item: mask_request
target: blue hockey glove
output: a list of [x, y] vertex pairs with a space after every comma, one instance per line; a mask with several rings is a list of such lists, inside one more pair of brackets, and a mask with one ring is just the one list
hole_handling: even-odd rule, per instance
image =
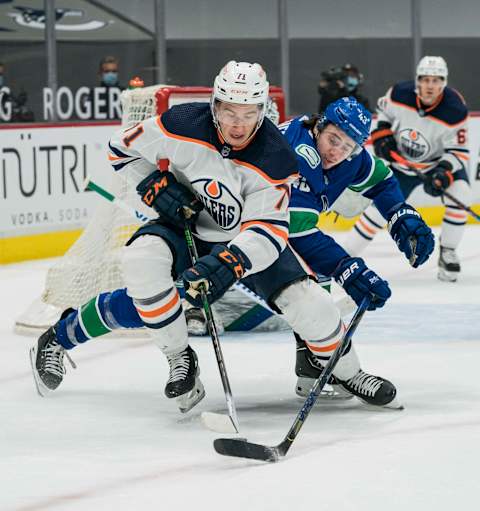
[[163, 172], [155, 171], [145, 178], [137, 185], [136, 189], [144, 203], [151, 207], [159, 214], [162, 219], [175, 226], [183, 228], [186, 221], [193, 223], [197, 219], [199, 212], [203, 209], [203, 205], [193, 192], [177, 181], [174, 175], [170, 172]]
[[424, 181], [423, 183], [424, 191], [428, 194], [435, 197], [440, 196], [454, 181], [452, 170], [452, 165], [446, 161], [441, 161], [435, 168], [424, 176]]
[[333, 273], [333, 276], [338, 284], [341, 285], [348, 295], [359, 305], [367, 295], [371, 298], [370, 304], [367, 310], [374, 310], [382, 307], [391, 295], [391, 291], [389, 287], [388, 282], [379, 277], [376, 273], [367, 267], [363, 259], [356, 257], [347, 257], [342, 260]]
[[434, 249], [434, 236], [431, 230], [416, 210], [408, 204], [404, 203], [393, 213], [388, 222], [388, 230], [391, 236], [397, 245], [400, 251], [404, 253], [412, 267], [416, 268], [426, 262]]
[[207, 291], [207, 297], [210, 304], [214, 302], [218, 299], [238, 280], [242, 278], [246, 270], [251, 269], [251, 264], [248, 258], [239, 248], [234, 245], [229, 247], [223, 244], [217, 244], [213, 248], [210, 254], [199, 258], [195, 264], [190, 268], [184, 271], [182, 276], [185, 290], [185, 297], [189, 303], [197, 307], [203, 307], [200, 291], [202, 285]]

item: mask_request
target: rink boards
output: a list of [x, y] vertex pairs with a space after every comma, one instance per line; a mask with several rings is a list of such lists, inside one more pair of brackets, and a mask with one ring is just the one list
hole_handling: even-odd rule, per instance
[[[115, 122], [98, 123], [40, 124], [2, 126], [2, 149], [0, 171], [0, 196], [2, 200], [2, 214], [0, 218], [0, 264], [24, 260], [57, 256], [63, 254], [79, 236], [91, 217], [100, 200], [95, 194], [83, 191], [82, 184], [87, 175], [108, 188], [113, 174], [107, 159], [107, 141], [119, 124]], [[480, 212], [480, 172], [478, 166], [478, 155], [480, 144], [480, 114], [473, 114], [470, 121], [471, 169], [470, 173], [474, 199], [474, 209]], [[420, 186], [412, 195], [411, 202], [418, 207], [430, 225], [439, 225], [444, 209], [437, 200], [424, 194]], [[346, 219], [332, 215], [322, 215], [318, 226], [327, 230], [348, 230], [356, 219]]]

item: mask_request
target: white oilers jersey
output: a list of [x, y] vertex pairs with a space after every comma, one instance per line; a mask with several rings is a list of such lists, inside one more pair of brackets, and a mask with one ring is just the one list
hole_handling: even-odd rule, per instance
[[235, 150], [221, 139], [214, 125], [208, 104], [188, 103], [173, 107], [162, 115], [148, 119], [128, 129], [117, 132], [109, 143], [111, 163], [115, 171], [122, 172], [135, 186], [158, 167], [160, 160], [169, 159], [169, 169], [179, 181], [193, 191], [205, 206], [193, 228], [194, 235], [207, 242], [231, 242], [240, 248], [252, 262], [252, 268], [247, 274], [255, 273], [269, 267], [284, 249], [288, 238], [289, 220], [288, 206], [291, 182], [297, 177], [297, 165], [295, 155], [276, 127], [266, 119], [253, 139], [244, 149]]
[[[412, 162], [426, 165], [421, 170], [425, 172], [433, 168], [440, 160], [447, 161], [453, 166], [453, 172], [466, 168], [468, 172], [469, 150], [467, 145], [468, 139], [468, 111], [462, 97], [453, 89], [445, 87], [441, 100], [437, 103], [428, 108], [422, 108], [415, 92], [415, 82], [411, 81], [398, 83], [388, 91], [386, 95], [378, 100], [378, 123], [385, 122], [389, 123], [396, 139], [398, 150], [401, 156]], [[393, 162], [393, 166], [404, 173], [414, 175], [412, 170]]]

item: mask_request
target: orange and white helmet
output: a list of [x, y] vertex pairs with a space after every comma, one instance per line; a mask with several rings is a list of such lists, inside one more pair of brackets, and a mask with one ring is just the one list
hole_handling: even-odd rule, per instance
[[211, 100], [211, 109], [215, 125], [218, 127], [218, 122], [215, 111], [215, 102], [219, 101], [237, 104], [251, 105], [254, 104], [259, 106], [260, 112], [257, 126], [257, 130], [262, 123], [265, 115], [269, 91], [269, 85], [265, 72], [260, 64], [256, 63], [229, 61], [221, 70], [215, 79]]

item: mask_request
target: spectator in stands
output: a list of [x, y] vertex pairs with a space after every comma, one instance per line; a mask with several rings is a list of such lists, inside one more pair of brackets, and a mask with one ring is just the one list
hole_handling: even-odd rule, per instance
[[369, 110], [369, 103], [367, 98], [360, 94], [358, 90], [364, 82], [363, 74], [359, 72], [358, 68], [351, 64], [347, 63], [340, 67], [333, 67], [326, 71], [322, 72], [320, 81], [318, 85], [318, 91], [320, 98], [318, 109], [319, 113], [325, 111], [327, 105], [336, 100], [346, 96], [352, 96]]
[[121, 86], [119, 80], [119, 60], [113, 56], [105, 56], [100, 60], [98, 74], [99, 84], [97, 88], [102, 90], [93, 91], [91, 98], [93, 107], [92, 112], [92, 119], [103, 120], [119, 119], [121, 116], [120, 109], [115, 107], [119, 104], [120, 92], [126, 88]]

